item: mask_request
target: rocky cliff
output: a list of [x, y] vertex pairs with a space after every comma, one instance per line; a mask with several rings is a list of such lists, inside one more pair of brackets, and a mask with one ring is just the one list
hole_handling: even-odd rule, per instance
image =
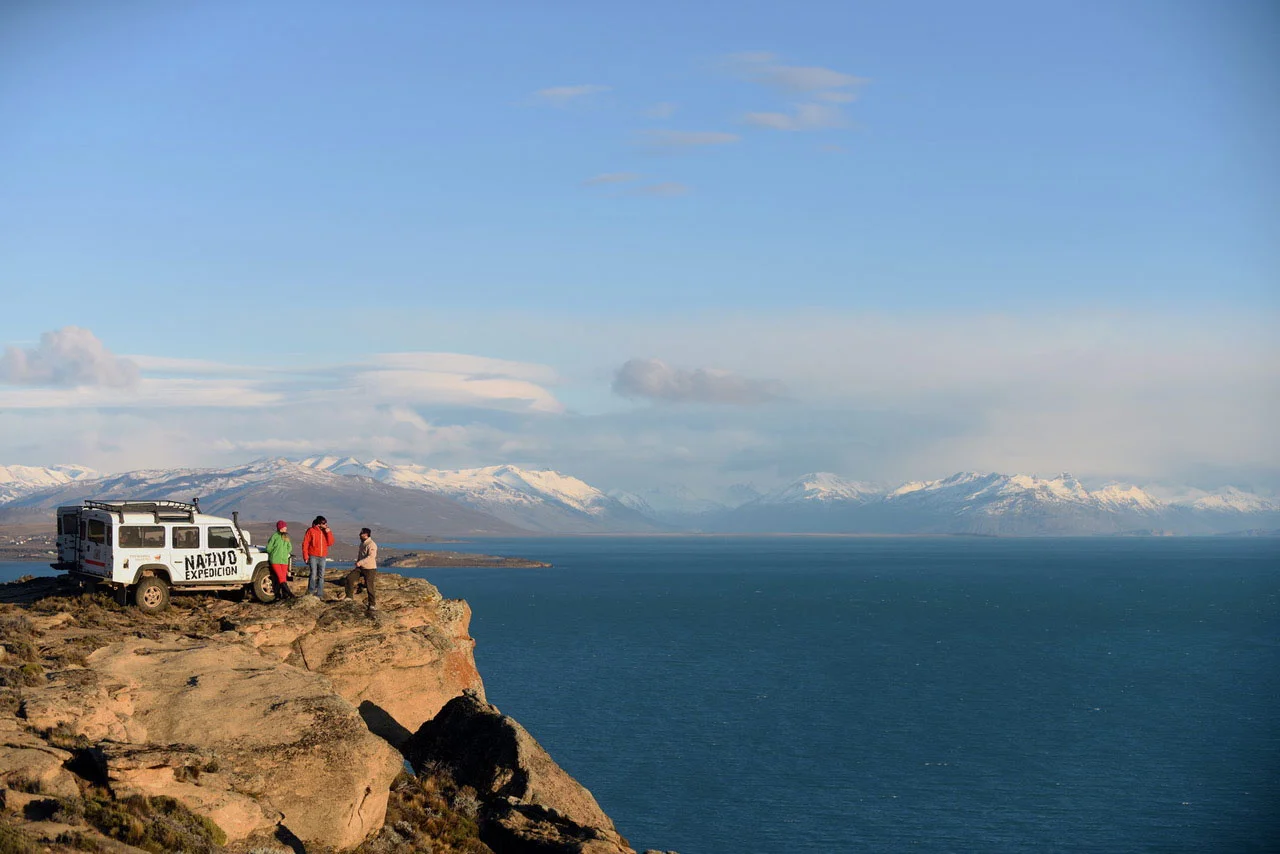
[[[522, 727], [485, 702], [468, 629], [470, 611], [465, 602], [445, 599], [427, 582], [384, 573], [379, 580], [379, 611], [370, 616], [358, 603], [307, 598], [272, 605], [179, 595], [166, 613], [149, 617], [51, 578], [0, 586], [0, 791], [5, 809], [0, 825], [0, 850], [65, 851], [356, 852], [395, 854], [419, 851], [634, 853], [587, 791], [561, 770]], [[405, 773], [405, 755], [412, 757], [416, 776]]]

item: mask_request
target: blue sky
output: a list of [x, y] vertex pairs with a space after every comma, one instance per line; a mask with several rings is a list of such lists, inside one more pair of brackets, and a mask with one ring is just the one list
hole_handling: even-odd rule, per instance
[[1278, 484], [1276, 321], [1280, 278], [1280, 14], [1271, 3], [1130, 2], [555, 4], [18, 2], [0, 9], [0, 279], [7, 307], [0, 322], [0, 463], [78, 462], [106, 469], [212, 464], [325, 449], [450, 467], [504, 462], [549, 467], [627, 489], [681, 480], [712, 490], [740, 480], [769, 485], [812, 469], [889, 482], [975, 468], [1149, 480]]

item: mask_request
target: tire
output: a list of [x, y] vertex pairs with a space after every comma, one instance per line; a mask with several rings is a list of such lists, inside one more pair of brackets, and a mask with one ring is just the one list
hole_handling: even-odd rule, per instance
[[134, 598], [135, 604], [139, 611], [150, 614], [161, 612], [169, 606], [170, 600], [169, 586], [165, 580], [157, 576], [145, 576], [138, 583], [134, 592]]
[[260, 563], [254, 571], [250, 585], [250, 591], [254, 599], [263, 604], [274, 602], [276, 597], [271, 568], [269, 563]]

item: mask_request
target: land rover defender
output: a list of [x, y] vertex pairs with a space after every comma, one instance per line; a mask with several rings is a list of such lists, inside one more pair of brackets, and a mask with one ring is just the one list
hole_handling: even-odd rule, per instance
[[114, 589], [118, 602], [133, 601], [139, 609], [152, 614], [168, 607], [171, 590], [244, 590], [265, 604], [275, 599], [270, 567], [265, 555], [252, 547], [249, 535], [240, 528], [237, 512], [229, 519], [202, 513], [197, 503], [163, 500], [85, 501], [80, 504], [57, 507], [57, 562], [50, 565], [81, 580]]

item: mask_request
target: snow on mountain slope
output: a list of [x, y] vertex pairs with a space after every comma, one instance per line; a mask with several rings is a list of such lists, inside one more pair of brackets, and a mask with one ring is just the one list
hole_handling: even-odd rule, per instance
[[638, 510], [575, 477], [548, 470], [528, 470], [508, 465], [455, 470], [440, 470], [412, 464], [391, 465], [375, 459], [365, 463], [353, 458], [311, 457], [299, 462], [302, 466], [345, 475], [360, 475], [406, 488], [417, 489], [445, 496], [530, 530], [574, 532], [654, 530], [658, 527]]
[[1234, 487], [1227, 487], [1196, 498], [1189, 502], [1189, 506], [1197, 510], [1207, 511], [1248, 513], [1280, 510], [1280, 500], [1243, 491]]
[[641, 495], [621, 490], [611, 490], [606, 494], [624, 506], [651, 518], [657, 518], [657, 512]]
[[789, 504], [803, 502], [863, 502], [879, 497], [883, 491], [872, 485], [861, 482], [850, 481], [828, 472], [816, 472], [805, 475], [780, 489], [769, 493], [752, 502], [763, 505]]
[[1171, 505], [1138, 486], [1111, 483], [1092, 492], [1069, 473], [1050, 478], [969, 471], [930, 481], [913, 481], [879, 494], [858, 483], [853, 490], [843, 488], [851, 483], [833, 475], [809, 475], [757, 501], [749, 502], [715, 518], [707, 528], [718, 527], [728, 530], [827, 533], [956, 533], [1016, 535], [1096, 535], [1146, 531], [1204, 533], [1273, 527], [1280, 502], [1230, 488], [1186, 497], [1181, 505]]
[[1053, 503], [1087, 505], [1092, 503], [1088, 492], [1073, 476], [1064, 473], [1053, 479], [1044, 479], [1027, 475], [997, 476], [997, 480], [970, 495], [968, 507], [973, 508], [981, 507], [984, 512], [990, 515], [1032, 504]]
[[811, 473], [765, 495], [740, 487], [737, 500], [713, 501], [680, 486], [636, 492], [605, 492], [577, 478], [554, 471], [535, 471], [508, 465], [450, 471], [332, 455], [295, 462], [276, 458], [223, 469], [144, 470], [93, 479], [94, 471], [78, 466], [0, 467], [0, 512], [11, 519], [25, 511], [39, 515], [54, 506], [87, 497], [202, 497], [202, 505], [215, 512], [240, 508], [250, 518], [304, 520], [321, 511], [408, 531], [447, 534], [533, 531], [553, 533], [642, 532], [679, 529], [723, 532], [958, 533], [1025, 535], [1115, 534], [1146, 531], [1203, 534], [1280, 528], [1280, 499], [1229, 486], [1210, 492], [1197, 489], [1109, 483], [1091, 491], [1067, 473], [1049, 479], [1031, 475], [961, 472], [942, 479], [907, 483], [888, 491], [829, 473]]
[[83, 466], [73, 465], [61, 465], [50, 467], [37, 467], [17, 465], [0, 466], [0, 504], [36, 490], [60, 485], [80, 480], [91, 479], [100, 475], [94, 470]]
[[[953, 513], [981, 513], [989, 515], [1026, 511], [1034, 507], [1065, 506], [1102, 508], [1102, 504], [1074, 477], [1065, 473], [1049, 479], [1028, 475], [1006, 475], [995, 473], [960, 472], [942, 480], [910, 482], [890, 492], [884, 500], [903, 506], [944, 508]], [[1119, 493], [1108, 496], [1111, 506], [1118, 506]]]
[[910, 496], [910, 501], [927, 500], [963, 500], [967, 497], [988, 488], [993, 484], [999, 482], [1003, 476], [994, 474], [982, 474], [975, 472], [959, 472], [946, 478], [928, 481], [911, 481], [886, 494], [886, 500], [902, 499]]
[[1160, 501], [1139, 487], [1130, 484], [1110, 483], [1091, 492], [1092, 497], [1102, 506], [1116, 509], [1143, 512], [1158, 512], [1164, 508], [1164, 503]]
[[281, 518], [297, 523], [321, 514], [349, 529], [358, 526], [384, 527], [407, 533], [451, 535], [520, 533], [520, 528], [451, 499], [362, 477], [352, 477], [306, 467], [283, 459], [270, 459], [225, 469], [142, 470], [90, 480], [81, 480], [31, 492], [3, 505], [0, 514], [9, 519], [42, 515], [60, 504], [73, 503], [85, 498], [112, 499], [135, 498], [199, 500], [203, 510], [224, 515], [238, 509], [245, 520], [270, 521]]
[[1210, 490], [1181, 486], [1158, 485], [1145, 487], [1145, 491], [1165, 506], [1192, 511], [1202, 511], [1222, 513], [1248, 513], [1280, 511], [1280, 497], [1246, 490], [1231, 486]]

